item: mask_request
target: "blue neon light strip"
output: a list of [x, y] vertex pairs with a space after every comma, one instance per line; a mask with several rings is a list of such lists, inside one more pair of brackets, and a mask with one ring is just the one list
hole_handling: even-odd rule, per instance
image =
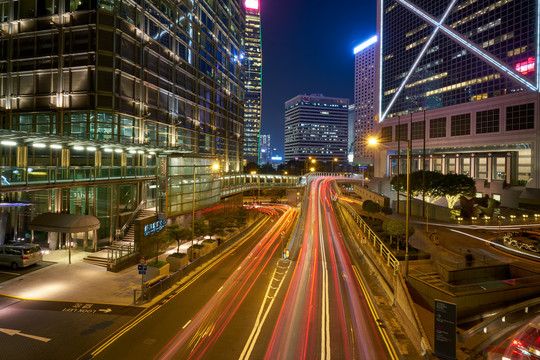
[[[423, 57], [425, 53], [430, 46], [435, 36], [440, 28], [442, 23], [444, 22], [457, 1], [458, 0], [453, 0], [450, 4], [441, 18], [439, 22], [437, 22], [431, 19], [429, 20], [434, 22], [435, 28], [432, 34], [429, 39], [424, 46], [410, 69], [408, 73], [402, 82], [379, 121], [383, 121], [391, 108], [403, 89], [412, 74], [415, 70], [418, 64]], [[410, 8], [414, 11], [417, 10], [414, 6], [402, 0], [398, 0], [396, 1]]]
[[354, 48], [353, 52], [355, 55], [361, 51], [374, 44], [377, 42], [377, 36], [375, 35]]

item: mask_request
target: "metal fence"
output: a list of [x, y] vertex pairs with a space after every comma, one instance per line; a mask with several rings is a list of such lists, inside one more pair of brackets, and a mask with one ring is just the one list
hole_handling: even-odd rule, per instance
[[400, 263], [399, 261], [387, 247], [384, 243], [362, 218], [350, 205], [343, 201], [339, 201], [340, 205], [342, 205], [349, 213], [353, 218], [362, 231], [366, 236], [365, 240], [360, 238], [360, 240], [370, 244], [379, 254], [379, 255], [385, 259], [386, 265], [391, 267], [396, 274], [399, 271]]

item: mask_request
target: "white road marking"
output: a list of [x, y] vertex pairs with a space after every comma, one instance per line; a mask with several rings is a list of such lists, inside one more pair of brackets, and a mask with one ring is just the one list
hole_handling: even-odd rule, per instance
[[12, 336], [17, 335], [25, 337], [44, 342], [48, 342], [52, 339], [48, 338], [27, 334], [23, 333], [19, 330], [10, 329], [0, 328], [0, 332], [2, 332], [8, 335]]

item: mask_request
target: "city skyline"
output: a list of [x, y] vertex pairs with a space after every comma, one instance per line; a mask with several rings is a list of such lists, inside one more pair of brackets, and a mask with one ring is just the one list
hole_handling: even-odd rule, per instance
[[[262, 39], [264, 54], [262, 124], [261, 133], [271, 134], [274, 147], [282, 154], [284, 150], [284, 106], [285, 101], [299, 94], [320, 93], [329, 97], [349, 98], [353, 103], [354, 73], [354, 47], [376, 33], [376, 2], [368, 4], [350, 1], [342, 2], [340, 7], [328, 7], [320, 1], [297, 1], [287, 4], [287, 11], [283, 11], [283, 3], [277, 2], [260, 1], [262, 22]], [[328, 31], [314, 33], [309, 31], [314, 25], [323, 22]]]

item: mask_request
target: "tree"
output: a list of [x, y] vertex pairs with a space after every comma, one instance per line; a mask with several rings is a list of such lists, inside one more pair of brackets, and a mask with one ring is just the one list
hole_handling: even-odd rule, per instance
[[167, 232], [169, 236], [177, 242], [177, 254], [179, 251], [179, 247], [182, 240], [184, 240], [188, 241], [192, 239], [192, 233], [191, 229], [185, 228], [180, 227], [177, 223], [170, 225], [166, 226]]
[[195, 237], [198, 237], [206, 235], [209, 233], [209, 227], [207, 223], [206, 219], [195, 219], [194, 224], [194, 233]]
[[162, 231], [148, 236], [148, 239], [149, 243], [155, 245], [156, 250], [155, 253], [156, 258], [155, 259], [156, 263], [158, 261], [158, 257], [162, 249], [166, 247], [171, 242], [171, 238], [166, 231]]
[[381, 209], [380, 205], [377, 203], [370, 200], [365, 200], [362, 205], [362, 209], [368, 213], [371, 214], [379, 213]]
[[209, 229], [210, 233], [218, 235], [223, 236], [224, 232], [224, 230], [231, 221], [227, 218], [224, 216], [213, 216], [208, 219], [208, 221]]
[[233, 214], [234, 219], [236, 227], [241, 227], [245, 225], [247, 222], [248, 211], [243, 207], [237, 207], [236, 211]]
[[[431, 203], [436, 201], [442, 197], [446, 197], [449, 208], [453, 208], [460, 196], [474, 197], [476, 189], [474, 180], [467, 175], [457, 174], [449, 174], [443, 175], [442, 173], [434, 171], [425, 171], [421, 170], [410, 173], [410, 193], [412, 197], [419, 196], [423, 194], [426, 196], [426, 200]], [[398, 176], [394, 176], [391, 181], [391, 185], [397, 189], [397, 183], [399, 180], [399, 191], [403, 192], [407, 192], [406, 183], [406, 174], [401, 174]]]
[[[405, 237], [406, 231], [406, 222], [402, 220], [398, 219], [388, 219], [383, 222], [383, 228], [390, 236], [390, 246], [392, 243], [392, 237], [396, 237], [398, 241], [397, 242], [397, 250], [399, 253], [399, 242]], [[409, 225], [409, 237], [414, 234], [414, 227]]]

